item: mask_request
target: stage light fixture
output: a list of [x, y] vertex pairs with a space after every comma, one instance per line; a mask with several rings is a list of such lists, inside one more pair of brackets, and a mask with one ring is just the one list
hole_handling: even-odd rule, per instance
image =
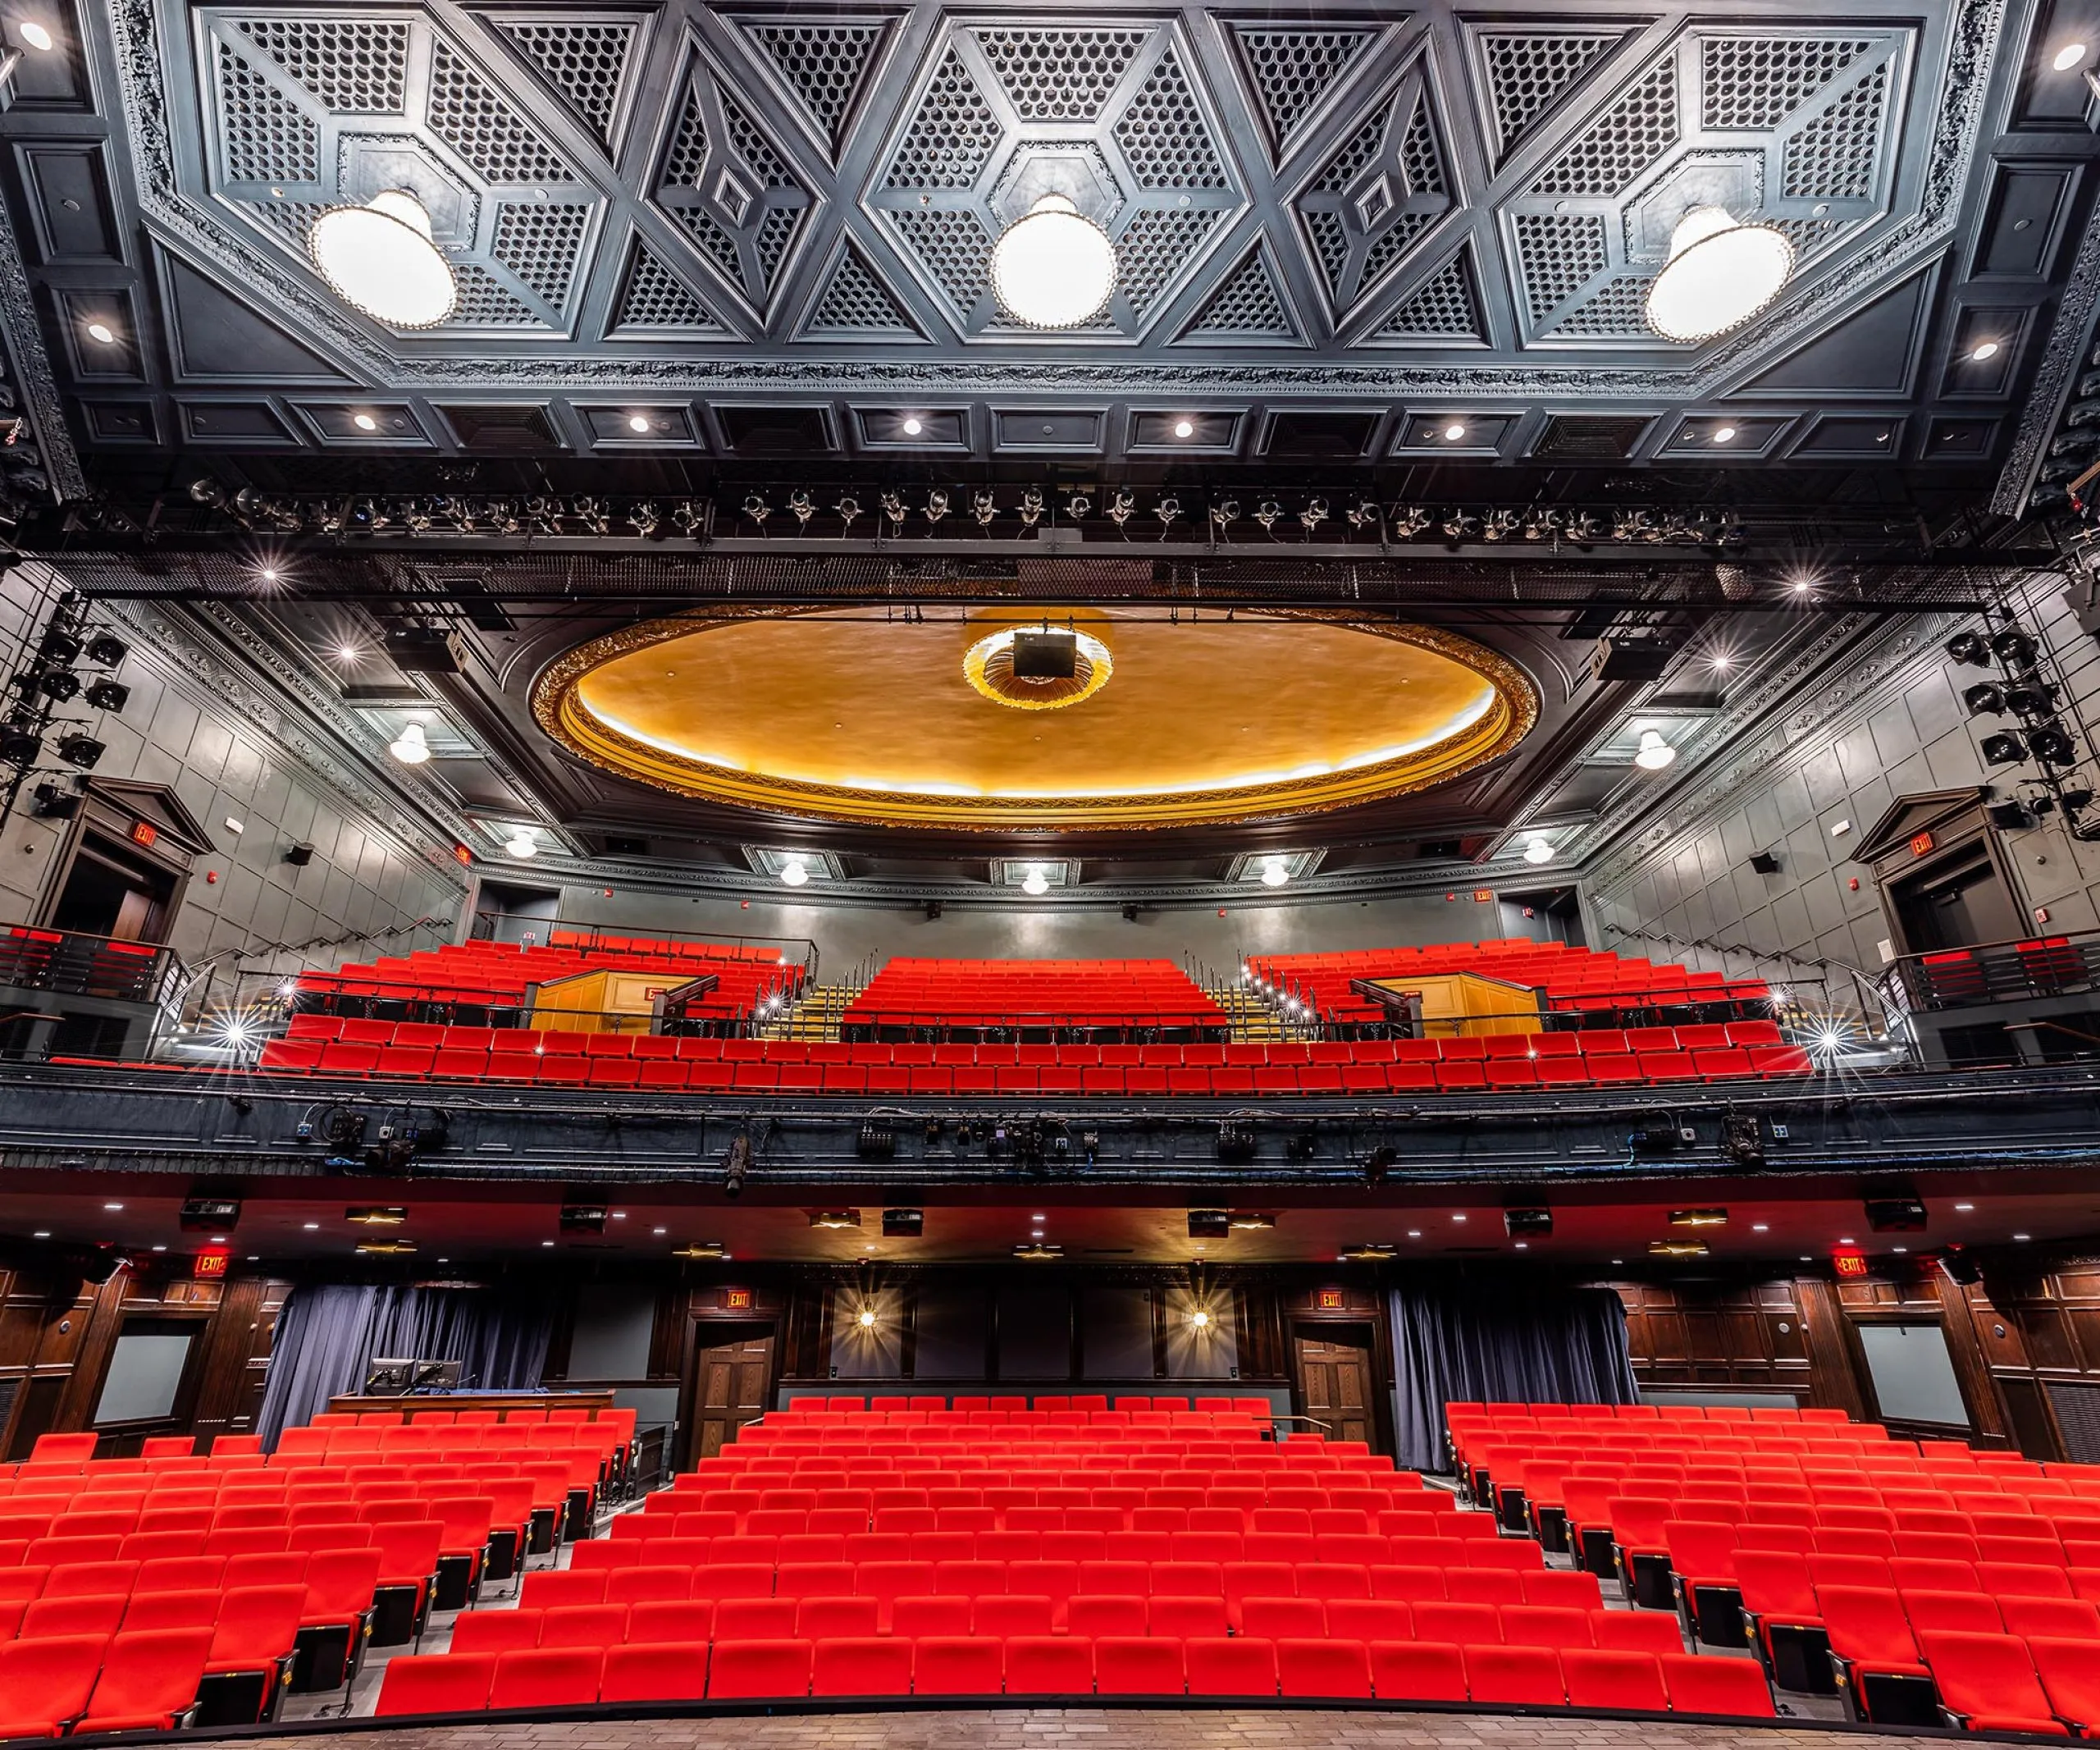
[[752, 1160], [751, 1145], [747, 1134], [740, 1131], [731, 1141], [725, 1157], [724, 1191], [726, 1197], [735, 1198], [741, 1195]]
[[673, 1251], [673, 1256], [695, 1261], [719, 1261], [729, 1255], [723, 1241], [694, 1241]]
[[23, 724], [16, 724], [0, 730], [0, 761], [18, 765], [34, 765], [41, 756], [43, 747], [42, 738]]
[[1904, 1195], [1869, 1198], [1864, 1201], [1863, 1209], [1870, 1230], [1877, 1233], [1910, 1233], [1926, 1231], [1929, 1216], [1924, 1201], [1914, 1195]]
[[78, 659], [82, 649], [82, 642], [78, 636], [62, 627], [54, 626], [47, 630], [40, 642], [38, 654], [42, 660], [62, 665], [69, 664]]
[[2077, 759], [2076, 745], [2067, 731], [2055, 724], [2043, 724], [2030, 729], [2026, 736], [2029, 752], [2035, 759], [2052, 765], [2070, 765]]
[[1979, 745], [1979, 752], [1988, 765], [2010, 765], [2021, 763], [2026, 756], [2026, 751], [2019, 736], [2011, 733], [1998, 733], [1984, 738]]
[[1669, 1213], [1668, 1224], [1673, 1228], [1693, 1230], [1720, 1228], [1727, 1226], [1729, 1218], [1728, 1211], [1724, 1208], [1709, 1207], [1673, 1210]]
[[85, 697], [87, 704], [94, 709], [121, 714], [128, 702], [130, 689], [121, 683], [106, 678], [95, 679], [87, 688]]
[[1702, 1241], [1655, 1241], [1647, 1246], [1649, 1255], [1660, 1259], [1678, 1260], [1701, 1259], [1710, 1255], [1710, 1248]]
[[1245, 1164], [1255, 1158], [1258, 1143], [1256, 1130], [1250, 1123], [1229, 1119], [1220, 1122], [1217, 1140], [1217, 1154], [1220, 1161], [1230, 1164]]
[[871, 1117], [864, 1120], [856, 1135], [856, 1156], [862, 1160], [888, 1160], [895, 1158], [896, 1140], [894, 1128], [886, 1121]]
[[1057, 1261], [1064, 1256], [1062, 1245], [1046, 1244], [1039, 1241], [1032, 1241], [1028, 1243], [1014, 1246], [1012, 1254], [1015, 1259], [1026, 1261]]
[[1373, 1188], [1382, 1186], [1387, 1181], [1390, 1171], [1399, 1160], [1397, 1149], [1390, 1145], [1381, 1145], [1373, 1149], [1365, 1158], [1361, 1170], [1366, 1185]]
[[2002, 628], [1990, 635], [1989, 644], [1993, 653], [2011, 669], [2023, 671], [2033, 669], [2039, 653], [2039, 647], [2031, 633], [2016, 627]]
[[924, 1236], [924, 1211], [915, 1208], [888, 1208], [883, 1212], [882, 1231], [885, 1238], [918, 1238]]
[[2006, 688], [2004, 693], [2005, 707], [2016, 715], [2028, 717], [2043, 716], [2053, 708], [2057, 688], [2048, 685], [2021, 683]]
[[34, 814], [39, 817], [50, 819], [71, 819], [78, 814], [82, 799], [78, 793], [62, 789], [56, 785], [47, 783], [36, 785], [33, 792]]
[[345, 1209], [344, 1219], [350, 1224], [367, 1227], [391, 1227], [404, 1225], [409, 1217], [409, 1209], [404, 1206], [383, 1205], [380, 1206], [353, 1206]]
[[84, 733], [75, 732], [62, 737], [57, 747], [59, 756], [68, 763], [85, 770], [91, 770], [98, 764], [105, 750], [104, 743]]
[[1967, 688], [1961, 695], [1965, 706], [1970, 715], [2002, 715], [2006, 709], [2007, 702], [2005, 691], [1995, 683], [1981, 682]]
[[1189, 1239], [1228, 1239], [1232, 1228], [1229, 1213], [1221, 1209], [1192, 1210], [1187, 1213], [1187, 1230]]
[[1553, 1215], [1550, 1209], [1541, 1208], [1505, 1209], [1504, 1214], [1505, 1233], [1511, 1237], [1534, 1238], [1551, 1236], [1554, 1230]]
[[[48, 53], [52, 49], [55, 39], [51, 31], [41, 22], [32, 20], [21, 22], [17, 28], [22, 40], [30, 48], [40, 53]], [[2082, 56], [2083, 46], [2079, 45]]]
[[35, 691], [57, 703], [67, 702], [78, 695], [82, 685], [78, 675], [66, 669], [41, 669], [34, 672], [30, 678], [30, 685]]
[[1359, 1242], [1340, 1250], [1338, 1254], [1338, 1261], [1367, 1262], [1379, 1262], [1390, 1259], [1396, 1255], [1397, 1247], [1390, 1242]]
[[1956, 663], [1965, 665], [1983, 667], [1988, 666], [1991, 659], [1990, 648], [1980, 633], [1972, 630], [1965, 630], [1947, 639], [1943, 646], [1944, 652]]

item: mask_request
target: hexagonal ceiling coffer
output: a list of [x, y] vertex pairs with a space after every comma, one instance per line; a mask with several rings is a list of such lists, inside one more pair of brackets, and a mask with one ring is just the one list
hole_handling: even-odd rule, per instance
[[989, 200], [993, 215], [1002, 229], [1019, 221], [1045, 195], [1059, 194], [1071, 200], [1080, 212], [1106, 229], [1110, 228], [1125, 198], [1098, 148], [1089, 142], [1025, 142], [1019, 145], [999, 178]]
[[481, 197], [418, 143], [398, 135], [344, 135], [339, 146], [339, 185], [343, 204], [362, 204], [386, 190], [401, 190], [415, 196], [429, 215], [433, 241], [441, 247], [471, 249], [477, 240]]
[[1627, 256], [1630, 263], [1661, 263], [1669, 258], [1672, 234], [1687, 212], [1701, 207], [1720, 207], [1740, 222], [1755, 219], [1764, 208], [1765, 155], [1761, 150], [1695, 153], [1685, 158], [1628, 206], [1625, 217]]

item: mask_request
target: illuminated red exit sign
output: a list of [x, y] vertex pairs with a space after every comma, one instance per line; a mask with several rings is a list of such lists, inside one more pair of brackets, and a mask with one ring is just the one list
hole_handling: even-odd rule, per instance
[[1930, 831], [1920, 831], [1909, 840], [1909, 848], [1914, 856], [1922, 856], [1932, 851], [1935, 846], [1935, 841]]
[[223, 1279], [226, 1274], [231, 1254], [223, 1250], [203, 1250], [195, 1255], [193, 1265], [193, 1277], [198, 1279]]
[[1868, 1274], [1868, 1262], [1865, 1255], [1855, 1251], [1843, 1251], [1833, 1254], [1833, 1264], [1837, 1276], [1844, 1278], [1863, 1278]]

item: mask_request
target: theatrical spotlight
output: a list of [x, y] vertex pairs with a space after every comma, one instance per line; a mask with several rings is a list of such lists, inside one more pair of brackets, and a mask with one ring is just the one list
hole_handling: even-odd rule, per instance
[[62, 736], [57, 746], [58, 755], [68, 763], [90, 770], [98, 764], [105, 750], [104, 744], [91, 736], [78, 732]]
[[2025, 671], [2033, 668], [2039, 654], [2038, 642], [2031, 634], [2017, 627], [2003, 628], [1990, 635], [1989, 646], [1993, 654], [2011, 669]]
[[1977, 683], [1964, 690], [1961, 696], [1965, 706], [1972, 716], [2002, 715], [2007, 708], [2006, 695], [2002, 688], [1995, 683], [1986, 682]]
[[1984, 738], [1979, 745], [1979, 752], [1988, 765], [2010, 765], [2020, 763], [2026, 756], [2025, 749], [2019, 736], [2010, 733], [1998, 733]]
[[1361, 1168], [1365, 1185], [1374, 1188], [1383, 1186], [1399, 1158], [1396, 1149], [1390, 1145], [1381, 1145], [1372, 1151], [1364, 1159]]
[[128, 701], [129, 688], [118, 682], [104, 678], [97, 679], [88, 687], [85, 695], [86, 704], [96, 710], [121, 713]]
[[1988, 667], [1991, 658], [1990, 648], [1981, 634], [1971, 630], [1965, 630], [1955, 635], [1946, 642], [1943, 647], [1946, 654], [1958, 665], [1983, 667]]
[[2052, 724], [2043, 724], [2029, 730], [2027, 738], [2028, 750], [2034, 759], [2050, 765], [2067, 765], [2074, 763], [2077, 757], [2075, 744], [2069, 733], [2060, 727]]
[[735, 1198], [741, 1195], [751, 1162], [751, 1145], [747, 1134], [740, 1132], [732, 1140], [725, 1157], [724, 1191], [726, 1197]]

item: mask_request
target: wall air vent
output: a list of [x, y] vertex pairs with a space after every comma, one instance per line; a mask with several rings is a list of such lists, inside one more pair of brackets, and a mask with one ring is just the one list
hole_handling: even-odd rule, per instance
[[1650, 422], [1645, 417], [1602, 417], [1556, 416], [1550, 418], [1531, 452], [1536, 459], [1614, 461], [1630, 456]]

